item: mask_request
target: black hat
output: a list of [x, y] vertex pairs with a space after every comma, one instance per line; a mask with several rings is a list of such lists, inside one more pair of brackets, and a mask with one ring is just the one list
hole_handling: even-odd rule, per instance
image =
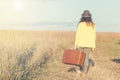
[[84, 10], [83, 15], [82, 13], [82, 17], [91, 17], [92, 16], [90, 12], [88, 10]]

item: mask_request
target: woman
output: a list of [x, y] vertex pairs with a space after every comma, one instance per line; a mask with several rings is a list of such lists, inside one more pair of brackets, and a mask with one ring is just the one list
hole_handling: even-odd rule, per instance
[[81, 20], [79, 21], [76, 33], [75, 44], [75, 48], [79, 50], [84, 51], [86, 54], [84, 65], [85, 66], [78, 66], [77, 67], [77, 72], [80, 72], [81, 68], [82, 67], [83, 72], [86, 74], [87, 74], [90, 64], [89, 55], [92, 51], [92, 49], [93, 51], [95, 47], [96, 33], [96, 29], [95, 25], [92, 20], [91, 16], [92, 16], [90, 12], [87, 10], [85, 10], [82, 15]]

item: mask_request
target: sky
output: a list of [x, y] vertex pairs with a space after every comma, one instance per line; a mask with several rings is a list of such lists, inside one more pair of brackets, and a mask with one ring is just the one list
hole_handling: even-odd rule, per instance
[[76, 30], [77, 26], [77, 24], [79, 21], [84, 10], [88, 10], [91, 12], [93, 21], [95, 24], [98, 32], [120, 32], [120, 8], [119, 10], [120, 4], [119, 6], [120, 0], [0, 0], [0, 29], [18, 29], [35, 30], [39, 30], [43, 29], [50, 30]]

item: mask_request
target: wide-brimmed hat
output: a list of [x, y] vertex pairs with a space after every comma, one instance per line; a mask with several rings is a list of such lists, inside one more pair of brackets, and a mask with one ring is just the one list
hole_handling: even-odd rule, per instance
[[88, 11], [90, 10], [84, 10], [83, 15], [82, 13], [82, 17], [91, 17], [92, 16], [90, 12]]

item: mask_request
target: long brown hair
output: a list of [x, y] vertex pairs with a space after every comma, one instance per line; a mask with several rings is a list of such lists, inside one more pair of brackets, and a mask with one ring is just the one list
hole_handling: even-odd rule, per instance
[[86, 22], [87, 27], [88, 26], [92, 26], [94, 29], [94, 24], [91, 17], [82, 17], [80, 21], [79, 20], [79, 24], [81, 22]]

